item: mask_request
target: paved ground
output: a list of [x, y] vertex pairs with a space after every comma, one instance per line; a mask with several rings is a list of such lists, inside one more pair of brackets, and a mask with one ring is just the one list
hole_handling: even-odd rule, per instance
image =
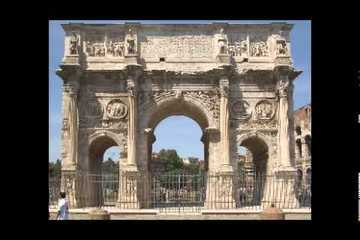
[[[142, 215], [139, 211], [129, 210], [126, 212], [120, 212], [112, 209], [111, 214], [111, 220], [260, 220], [259, 211], [238, 212], [238, 213], [229, 211], [227, 214], [221, 213], [210, 213], [204, 214], [192, 212], [185, 212], [180, 214], [172, 213], [160, 213], [155, 210], [143, 211]], [[311, 220], [311, 212], [309, 212], [296, 210], [290, 213], [289, 212], [285, 214], [285, 220]], [[89, 219], [88, 210], [80, 209], [74, 213], [70, 213], [70, 219], [77, 220], [81, 219], [85, 220]], [[50, 218], [52, 221], [55, 217], [56, 213], [53, 209], [50, 212]]]

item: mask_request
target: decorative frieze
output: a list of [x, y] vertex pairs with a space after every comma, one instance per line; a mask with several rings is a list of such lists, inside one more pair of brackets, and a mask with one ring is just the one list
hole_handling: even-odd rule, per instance
[[124, 38], [122, 34], [110, 34], [102, 33], [104, 34], [97, 33], [99, 34], [93, 34], [89, 33], [86, 35], [85, 48], [85, 53], [86, 53], [88, 57], [124, 57], [125, 46], [124, 42]]

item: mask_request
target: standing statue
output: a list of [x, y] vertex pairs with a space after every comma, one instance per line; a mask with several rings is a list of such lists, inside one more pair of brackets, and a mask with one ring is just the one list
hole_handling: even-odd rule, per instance
[[127, 45], [127, 50], [128, 54], [134, 54], [136, 53], [135, 46], [135, 39], [134, 35], [131, 28], [130, 30], [129, 28], [129, 35], [127, 41], [128, 47]]
[[247, 46], [247, 42], [246, 40], [242, 40], [240, 43], [240, 55], [247, 55], [248, 48]]
[[219, 49], [219, 53], [222, 54], [226, 54], [227, 52], [226, 44], [226, 40], [224, 32], [224, 30], [222, 27], [220, 30], [220, 37], [218, 41]]
[[73, 32], [71, 37], [70, 40], [70, 54], [73, 55], [78, 54], [78, 38], [76, 34], [76, 33]]
[[277, 44], [277, 53], [280, 55], [286, 55], [287, 53], [287, 49], [286, 42], [284, 41], [279, 41]]
[[113, 42], [111, 41], [110, 41], [108, 46], [107, 49], [107, 54], [109, 55], [113, 55], [114, 57], [115, 51], [115, 47]]

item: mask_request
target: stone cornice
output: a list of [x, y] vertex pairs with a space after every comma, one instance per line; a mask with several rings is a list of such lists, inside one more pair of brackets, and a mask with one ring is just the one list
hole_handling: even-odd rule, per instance
[[70, 81], [79, 81], [80, 75], [81, 77], [81, 71], [82, 73], [80, 66], [68, 65], [60, 65], [60, 69], [58, 69], [56, 70], [56, 74], [66, 83]]
[[73, 23], [69, 22], [68, 24], [62, 24], [63, 29], [66, 31], [77, 31], [97, 29], [98, 30], [114, 30], [123, 31], [130, 27], [135, 27], [139, 29], [143, 28], [146, 29], [151, 29], [149, 28], [157, 29], [161, 28], [165, 30], [174, 28], [181, 29], [194, 29], [212, 30], [216, 30], [220, 28], [228, 29], [251, 30], [256, 29], [261, 30], [269, 30], [274, 31], [278, 30], [287, 31], [291, 31], [293, 24], [289, 24], [285, 22], [276, 22], [268, 24], [236, 24], [225, 22], [215, 22], [207, 24], [144, 24], [136, 22], [126, 22], [122, 24], [93, 24], [77, 23]]
[[289, 66], [276, 66], [274, 69], [274, 73], [277, 78], [279, 79], [280, 77], [280, 75], [286, 75], [290, 81], [292, 81], [296, 79], [303, 71], [299, 70], [295, 70], [293, 67]]

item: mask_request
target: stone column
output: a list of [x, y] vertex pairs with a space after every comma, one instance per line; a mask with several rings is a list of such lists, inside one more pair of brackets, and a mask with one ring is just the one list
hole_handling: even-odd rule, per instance
[[[136, 143], [137, 123], [137, 107], [136, 90], [133, 85], [130, 85], [128, 89], [128, 94], [129, 94], [128, 98], [129, 106], [129, 115], [128, 136], [128, 166], [130, 166], [136, 169]], [[133, 84], [131, 80], [130, 79], [130, 84]]]
[[78, 86], [77, 82], [71, 82], [73, 83], [64, 84], [63, 89], [63, 122], [62, 133], [63, 131], [62, 140], [62, 146], [63, 144], [62, 153], [62, 161], [63, 159], [62, 168], [64, 170], [74, 170], [76, 169], [78, 150], [78, 109], [77, 102]]
[[289, 95], [288, 93], [291, 84], [286, 75], [282, 75], [280, 79], [278, 92], [279, 96], [279, 148], [280, 164], [279, 164], [281, 168], [286, 167], [291, 167], [290, 139], [290, 135], [289, 114], [289, 103], [288, 99]]
[[81, 180], [78, 173], [79, 169], [78, 158], [78, 136], [79, 126], [78, 103], [79, 79], [81, 71], [76, 67], [62, 65], [60, 69], [56, 72], [64, 81], [63, 89], [62, 110], [63, 117], [62, 136], [62, 166], [61, 187], [61, 191], [67, 192], [67, 198], [69, 199], [70, 207], [74, 208], [78, 207], [82, 204], [80, 198], [84, 200], [81, 195]]
[[301, 140], [302, 150], [302, 154], [303, 154], [302, 156], [304, 160], [308, 159], [309, 157], [309, 151], [308, 147], [306, 143], [306, 141], [304, 137], [303, 136]]
[[298, 146], [297, 141], [295, 141], [295, 159], [297, 159], [297, 161], [300, 157], [300, 152]]
[[262, 201], [263, 207], [268, 207], [272, 204], [279, 208], [292, 208], [298, 206], [298, 201], [295, 196], [296, 169], [293, 165], [291, 150], [291, 131], [293, 131], [290, 120], [290, 116], [292, 113], [292, 106], [288, 106], [292, 103], [292, 90], [293, 86], [291, 81], [289, 79], [287, 73], [280, 73], [279, 76], [278, 92], [279, 102], [278, 111], [279, 131], [279, 162], [277, 167], [274, 172], [275, 173], [274, 177], [268, 178], [266, 179], [264, 195]]
[[221, 145], [220, 150], [222, 158], [222, 164], [221, 171], [224, 172], [232, 172], [233, 168], [230, 161], [230, 145], [229, 122], [229, 114], [230, 116], [228, 103], [229, 87], [229, 83], [227, 78], [222, 78], [220, 81], [220, 96], [221, 94], [220, 101], [220, 143]]
[[[232, 167], [230, 159], [230, 153], [229, 114], [228, 98], [229, 94], [229, 81], [225, 76], [220, 79], [220, 128], [220, 139], [218, 152], [218, 156], [220, 156], [221, 162], [220, 168], [215, 170], [217, 172], [209, 171], [207, 182], [207, 193], [205, 205], [206, 208], [219, 209], [228, 209], [236, 207], [235, 197], [234, 180], [235, 180], [233, 167]], [[210, 147], [215, 145], [213, 143], [217, 141], [216, 130], [207, 129], [207, 137], [209, 141]], [[210, 154], [214, 154], [214, 149], [209, 149]], [[214, 169], [214, 166], [210, 165], [209, 169]], [[214, 162], [210, 163], [214, 165]]]
[[127, 162], [124, 166], [123, 164], [120, 174], [119, 194], [118, 207], [123, 208], [140, 208], [139, 199], [138, 184], [141, 184], [140, 179], [140, 175], [138, 171], [137, 160], [136, 161], [137, 153], [137, 146], [136, 142], [137, 136], [137, 94], [135, 82], [132, 76], [129, 76], [128, 83], [128, 93], [129, 113], [128, 132], [127, 155]]

